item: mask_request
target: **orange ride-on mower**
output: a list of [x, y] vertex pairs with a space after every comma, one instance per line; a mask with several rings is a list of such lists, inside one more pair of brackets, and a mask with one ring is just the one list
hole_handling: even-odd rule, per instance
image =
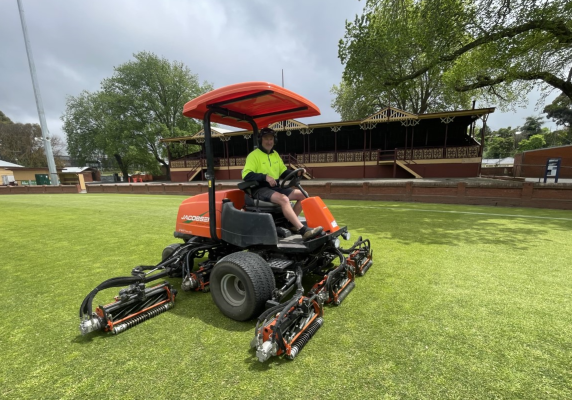
[[[296, 187], [307, 197], [301, 202], [305, 218], [300, 220], [310, 228], [320, 226], [324, 229], [320, 236], [304, 242], [301, 235], [292, 233], [279, 205], [251, 199], [257, 182], [240, 182], [237, 189], [216, 191], [211, 135], [211, 121], [253, 131], [253, 143], [257, 146], [259, 129], [275, 122], [296, 118], [319, 115], [319, 109], [306, 99], [284, 88], [264, 82], [250, 82], [224, 87], [205, 94], [187, 103], [182, 111], [185, 116], [203, 120], [207, 168], [208, 192], [184, 200], [179, 208], [174, 236], [183, 242], [167, 246], [164, 250], [161, 263], [153, 266], [140, 266], [133, 269], [130, 276], [110, 279], [97, 286], [84, 300], [80, 309], [80, 328], [82, 335], [101, 330], [114, 333], [122, 332], [173, 307], [177, 291], [166, 281], [148, 287], [150, 282], [169, 277], [182, 278], [181, 290], [210, 292], [215, 303], [224, 315], [237, 321], [258, 319], [251, 345], [256, 351], [257, 358], [262, 362], [274, 355], [294, 359], [322, 325], [324, 304], [339, 305], [354, 287], [356, 275], [364, 275], [372, 264], [372, 253], [369, 240], [360, 238], [347, 249], [340, 247], [340, 237], [349, 241], [350, 235], [346, 227], [340, 227], [320, 197], [309, 197], [300, 184], [297, 170], [291, 172], [281, 183], [282, 187]], [[92, 302], [97, 292], [113, 287], [123, 287], [113, 303], [92, 309]], [[301, 285], [315, 277], [307, 290]]]

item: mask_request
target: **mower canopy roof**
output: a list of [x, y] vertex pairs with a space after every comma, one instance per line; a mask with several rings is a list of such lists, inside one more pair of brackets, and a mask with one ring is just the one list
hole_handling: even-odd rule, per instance
[[317, 106], [305, 98], [291, 91], [267, 82], [246, 82], [223, 87], [202, 95], [186, 103], [183, 110], [185, 116], [202, 120], [207, 110], [213, 110], [210, 121], [243, 129], [251, 129], [252, 125], [241, 117], [248, 117], [254, 120], [258, 128], [262, 128], [276, 122], [290, 119], [315, 116], [320, 115], [320, 111]]

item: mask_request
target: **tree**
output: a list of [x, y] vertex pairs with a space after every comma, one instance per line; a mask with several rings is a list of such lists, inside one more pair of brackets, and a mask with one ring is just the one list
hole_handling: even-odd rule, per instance
[[[494, 101], [503, 107], [513, 105], [535, 86], [546, 94], [556, 88], [572, 100], [572, 10], [569, 0], [538, 1], [534, 0], [478, 0], [469, 2], [461, 0], [418, 0], [413, 3], [418, 21], [413, 32], [404, 29], [403, 17], [388, 19], [387, 25], [378, 28], [382, 37], [391, 29], [394, 36], [411, 35], [418, 49], [418, 57], [405, 68], [395, 68], [389, 73], [382, 73], [379, 77], [386, 90], [408, 86], [427, 73], [438, 71], [443, 73], [444, 94], [450, 90], [471, 95], [489, 101]], [[408, 0], [369, 0], [365, 9], [366, 17], [378, 10], [398, 10], [412, 6]], [[372, 51], [354, 55], [367, 60], [352, 69], [359, 70], [368, 65], [376, 65], [385, 53]], [[345, 36], [356, 37], [347, 27]]]
[[366, 117], [373, 114], [382, 107], [380, 99], [374, 98], [371, 93], [366, 91], [362, 92], [359, 88], [349, 83], [342, 81], [339, 86], [335, 85], [332, 87], [331, 92], [335, 97], [331, 104], [332, 108], [340, 115], [342, 120], [347, 121], [364, 119]]
[[159, 163], [165, 167], [168, 175], [170, 175], [166, 149], [158, 142], [163, 138], [191, 135], [201, 129], [201, 124], [194, 120], [182, 116], [182, 109], [186, 102], [212, 89], [211, 85], [207, 83], [199, 84], [198, 77], [190, 72], [189, 68], [178, 62], [172, 62], [148, 52], [134, 54], [135, 59], [116, 67], [113, 76], [102, 81], [100, 91], [95, 93], [84, 92], [77, 97], [69, 97], [65, 113], [62, 117], [68, 141], [70, 156], [82, 160], [95, 159], [103, 154], [115, 158], [124, 176], [128, 176], [128, 170], [134, 165], [142, 165], [150, 172], [157, 173]]
[[66, 111], [62, 118], [64, 122], [63, 129], [67, 136], [69, 154], [82, 164], [98, 161], [106, 157], [113, 159], [126, 180], [130, 171], [137, 166], [145, 166], [152, 170], [156, 163], [150, 153], [145, 150], [143, 143], [139, 143], [133, 138], [131, 121], [118, 111], [116, 105], [117, 99], [115, 95], [102, 92], [90, 93], [85, 91], [76, 97], [71, 96], [67, 98]]
[[521, 133], [524, 138], [528, 139], [534, 135], [544, 134], [542, 131], [542, 125], [545, 123], [542, 121], [543, 117], [537, 116], [539, 117], [526, 117], [525, 123], [520, 129]]
[[518, 146], [518, 151], [520, 152], [538, 149], [540, 149], [546, 146], [546, 141], [544, 135], [540, 134], [536, 134], [527, 139], [521, 141]]
[[558, 95], [550, 105], [545, 106], [543, 112], [547, 114], [547, 118], [551, 119], [556, 122], [557, 125], [564, 127], [564, 129], [553, 131], [547, 137], [547, 141], [551, 146], [572, 145], [572, 100], [568, 97], [562, 94]]
[[572, 126], [572, 100], [566, 96], [562, 94], [557, 97], [554, 100], [550, 105], [545, 106], [543, 112], [547, 114], [547, 118], [551, 119], [556, 122], [557, 125], [567, 127], [569, 130]]
[[445, 83], [447, 78], [439, 68], [428, 70], [409, 81], [398, 85], [387, 85], [386, 81], [396, 76], [407, 75], [424, 65], [427, 51], [423, 46], [434, 47], [439, 43], [425, 43], [419, 35], [419, 26], [430, 22], [425, 19], [416, 0], [401, 0], [398, 8], [391, 1], [369, 2], [362, 16], [356, 18], [353, 23], [346, 23], [346, 34], [339, 44], [339, 58], [345, 66], [341, 84], [333, 87], [331, 92], [337, 95], [331, 106], [345, 119], [358, 119], [390, 105], [414, 113], [421, 113], [459, 108], [467, 108], [470, 102], [470, 97], [448, 89]]
[[[15, 123], [11, 122], [0, 123], [0, 159], [27, 167], [47, 167], [47, 160], [44, 151], [41, 129], [38, 124], [29, 124]], [[61, 167], [62, 163], [57, 159], [63, 155], [64, 144], [58, 136], [51, 136], [51, 141], [54, 157], [58, 161], [56, 166]]]
[[[447, 78], [439, 68], [427, 71], [411, 80], [398, 86], [386, 84], [386, 80], [392, 77], [411, 73], [424, 64], [426, 55], [418, 36], [419, 26], [429, 22], [424, 19], [421, 8], [415, 0], [402, 0], [399, 7], [395, 7], [388, 1], [382, 1], [376, 4], [369, 2], [363, 15], [356, 18], [353, 23], [346, 23], [346, 34], [339, 44], [339, 57], [345, 68], [340, 86], [333, 86], [332, 91], [336, 96], [331, 106], [345, 119], [360, 119], [384, 107], [393, 106], [414, 113], [422, 113], [462, 108], [467, 108], [470, 102], [470, 97], [448, 89], [444, 83]], [[436, 43], [427, 44], [433, 47]]]
[[0, 113], [0, 123], [12, 123], [12, 122], [1, 110]]
[[516, 136], [517, 129], [513, 129], [510, 127], [506, 128], [502, 128], [493, 132], [485, 138], [484, 158], [503, 158], [513, 156], [517, 146], [517, 134]]

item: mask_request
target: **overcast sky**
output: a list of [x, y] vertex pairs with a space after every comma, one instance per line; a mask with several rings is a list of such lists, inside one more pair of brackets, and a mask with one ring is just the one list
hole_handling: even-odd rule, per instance
[[[337, 56], [338, 42], [344, 35], [346, 19], [351, 21], [362, 11], [365, 1], [351, 0], [143, 0], [105, 0], [89, 1], [67, 0], [22, 0], [48, 126], [51, 133], [64, 137], [60, 118], [64, 111], [66, 95], [77, 96], [82, 90], [97, 91], [101, 81], [113, 74], [113, 67], [131, 60], [134, 53], [148, 51], [169, 59], [183, 62], [203, 81], [209, 81], [215, 88], [245, 81], [267, 81], [281, 85], [282, 68], [285, 76], [285, 87], [306, 97], [320, 107], [323, 115], [304, 120], [309, 123], [339, 121], [339, 116], [330, 106], [332, 100], [331, 87], [340, 82], [343, 69]], [[39, 122], [17, 4], [17, 0], [0, 0], [0, 110], [15, 122]], [[527, 116], [541, 114], [534, 110], [538, 95], [531, 95], [528, 109], [518, 109], [516, 113], [493, 113], [487, 122], [492, 129], [522, 125]], [[477, 104], [477, 108], [493, 106], [493, 104]]]

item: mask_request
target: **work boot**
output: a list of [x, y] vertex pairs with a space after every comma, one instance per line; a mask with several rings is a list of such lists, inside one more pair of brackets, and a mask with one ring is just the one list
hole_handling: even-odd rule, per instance
[[313, 228], [309, 228], [305, 226], [304, 226], [297, 232], [302, 235], [303, 241], [307, 241], [315, 238], [321, 234], [323, 229], [321, 226], [320, 226]]

